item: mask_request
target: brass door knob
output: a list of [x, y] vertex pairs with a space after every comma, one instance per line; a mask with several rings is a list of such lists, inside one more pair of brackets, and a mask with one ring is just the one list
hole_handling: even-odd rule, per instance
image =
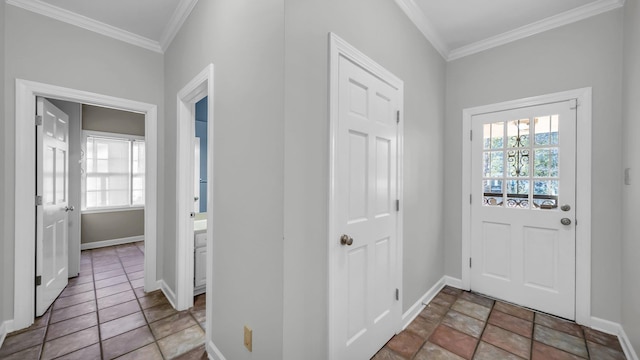
[[340, 241], [342, 245], [351, 246], [353, 243], [353, 238], [345, 234], [341, 236]]

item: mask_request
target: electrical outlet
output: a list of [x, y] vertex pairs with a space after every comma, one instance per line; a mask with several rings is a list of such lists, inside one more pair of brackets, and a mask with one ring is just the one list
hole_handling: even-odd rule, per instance
[[249, 327], [245, 325], [244, 328], [244, 345], [248, 350], [248, 351], [252, 352], [252, 331]]

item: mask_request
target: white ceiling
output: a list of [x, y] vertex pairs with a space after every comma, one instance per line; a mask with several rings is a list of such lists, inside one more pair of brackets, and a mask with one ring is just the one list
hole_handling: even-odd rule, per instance
[[[447, 61], [475, 53], [623, 6], [625, 0], [493, 0], [489, 1], [471, 0], [394, 0]], [[158, 52], [164, 52], [186, 19], [198, 0], [5, 0], [11, 4]]]

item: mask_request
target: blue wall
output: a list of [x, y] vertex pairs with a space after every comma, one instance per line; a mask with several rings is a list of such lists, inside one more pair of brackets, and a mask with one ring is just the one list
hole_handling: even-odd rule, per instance
[[195, 136], [200, 138], [200, 212], [207, 212], [207, 109], [207, 97], [206, 97], [196, 103], [195, 122]]

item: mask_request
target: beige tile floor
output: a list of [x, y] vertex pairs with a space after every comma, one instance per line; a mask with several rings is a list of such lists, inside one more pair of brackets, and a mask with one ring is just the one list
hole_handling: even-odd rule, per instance
[[571, 322], [471, 293], [448, 287], [445, 287], [406, 329], [391, 339], [372, 359], [377, 360], [449, 360], [473, 359], [478, 360], [497, 360], [501, 359], [516, 360], [524, 359], [545, 360], [576, 360], [583, 359], [606, 360], [623, 360], [625, 357], [617, 337], [583, 327]]
[[9, 334], [0, 349], [0, 359], [12, 360], [65, 359], [89, 360], [96, 359], [207, 359], [204, 346], [205, 295], [196, 296], [194, 307], [186, 311], [176, 312], [160, 291], [145, 293], [143, 289], [144, 275], [143, 269], [144, 255], [142, 242], [92, 250], [82, 251], [80, 276], [69, 280], [69, 284], [50, 309], [29, 328]]

